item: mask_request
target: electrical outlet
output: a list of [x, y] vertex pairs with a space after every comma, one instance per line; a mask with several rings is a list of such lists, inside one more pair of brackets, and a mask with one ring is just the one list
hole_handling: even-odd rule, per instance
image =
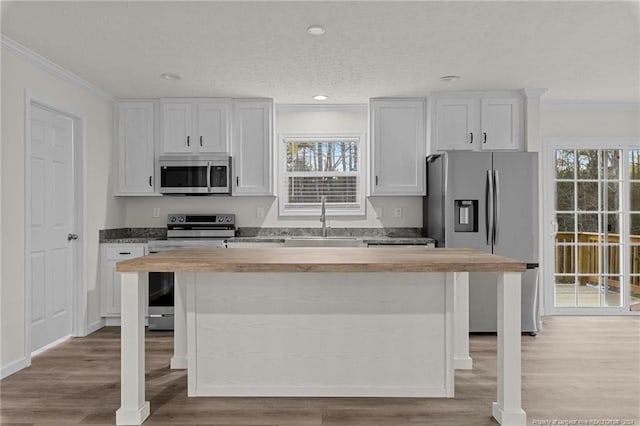
[[152, 217], [155, 218], [159, 218], [160, 216], [160, 209], [159, 207], [155, 207], [153, 208]]
[[402, 216], [402, 208], [400, 207], [396, 207], [394, 213], [394, 217], [397, 218], [401, 218]]
[[264, 216], [264, 207], [257, 207], [256, 212], [256, 217], [259, 218], [263, 218]]

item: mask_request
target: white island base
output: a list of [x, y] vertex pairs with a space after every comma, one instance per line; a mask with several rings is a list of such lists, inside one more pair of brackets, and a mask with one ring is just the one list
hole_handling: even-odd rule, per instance
[[433, 273], [182, 273], [176, 278], [187, 286], [188, 396], [197, 396], [413, 397], [450, 397], [454, 395], [453, 336], [453, 288], [442, 281], [443, 274]]
[[[468, 272], [289, 272], [198, 272], [176, 271], [176, 323], [174, 356], [171, 361], [173, 369], [188, 367], [188, 396], [279, 396], [454, 397], [454, 368], [469, 365], [468, 342], [460, 332], [467, 314], [463, 289], [468, 283]], [[497, 401], [488, 411], [503, 425], [526, 425], [526, 415], [521, 406], [520, 302], [520, 272], [498, 272], [498, 312]], [[116, 424], [141, 424], [149, 414], [149, 403], [145, 401], [144, 362], [143, 272], [122, 272], [122, 402], [116, 416]], [[131, 268], [143, 268], [138, 265], [125, 265]]]

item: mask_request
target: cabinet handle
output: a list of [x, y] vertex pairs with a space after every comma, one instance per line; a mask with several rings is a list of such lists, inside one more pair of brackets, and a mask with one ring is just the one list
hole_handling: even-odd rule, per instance
[[376, 187], [378, 185], [378, 181], [379, 181], [377, 174], [375, 177], [375, 183]]
[[190, 136], [187, 136], [187, 146], [190, 147]]
[[120, 255], [131, 255], [131, 252], [119, 252]]
[[483, 132], [483, 144], [486, 144], [487, 142], [487, 133], [485, 132]]
[[200, 147], [204, 146], [203, 145], [203, 138], [204, 137], [200, 136]]
[[152, 176], [149, 176], [149, 185], [150, 187], [154, 186], [152, 184]]
[[470, 132], [470, 144], [473, 144], [473, 134], [474, 133]]
[[239, 176], [237, 176], [236, 179], [236, 186], [239, 186]]

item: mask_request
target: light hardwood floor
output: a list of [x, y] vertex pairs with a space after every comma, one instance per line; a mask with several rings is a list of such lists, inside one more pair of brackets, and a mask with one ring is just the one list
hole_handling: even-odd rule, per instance
[[[161, 332], [147, 334], [147, 398], [151, 403], [151, 416], [144, 424], [290, 426], [324, 425], [375, 426], [434, 425], [495, 425], [490, 407], [496, 396], [495, 363], [496, 335], [471, 335], [470, 348], [475, 370], [456, 372], [456, 397], [451, 399], [335, 398], [186, 398], [186, 372], [168, 369], [173, 335]], [[523, 335], [523, 407], [528, 413], [528, 423], [532, 425], [570, 424], [570, 420], [592, 421], [576, 424], [640, 424], [640, 317], [547, 317], [542, 332], [535, 337]], [[109, 327], [84, 338], [72, 339], [34, 358], [31, 367], [0, 381], [0, 420], [2, 424], [38, 425], [43, 424], [86, 425], [113, 424], [119, 403], [119, 328]], [[568, 421], [552, 423], [551, 419]]]

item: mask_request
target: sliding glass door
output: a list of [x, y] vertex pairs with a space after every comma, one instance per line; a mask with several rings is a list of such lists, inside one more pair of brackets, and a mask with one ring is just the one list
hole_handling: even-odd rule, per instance
[[545, 258], [550, 267], [546, 276], [547, 308], [556, 313], [625, 312], [640, 306], [640, 216], [640, 183], [639, 150], [624, 145], [614, 146], [581, 146], [576, 144], [559, 142], [546, 153], [547, 164], [553, 164], [553, 170], [546, 169], [545, 188], [547, 210], [548, 238], [545, 244]]

